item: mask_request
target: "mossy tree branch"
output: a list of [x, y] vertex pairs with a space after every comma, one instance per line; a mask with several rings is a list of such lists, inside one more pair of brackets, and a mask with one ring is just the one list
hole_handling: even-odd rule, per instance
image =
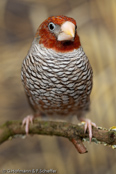
[[[87, 151], [82, 141], [83, 139], [85, 140], [89, 140], [89, 136], [87, 131], [84, 135], [84, 126], [83, 124], [79, 125], [72, 124], [67, 122], [46, 121], [40, 121], [34, 120], [34, 123], [30, 125], [29, 133], [35, 135], [33, 134], [48, 135], [52, 135], [64, 137], [69, 139], [74, 145], [80, 154], [81, 153], [86, 153]], [[25, 130], [23, 126], [21, 121], [7, 121], [6, 123], [0, 126], [0, 145], [11, 137], [17, 136], [20, 135], [25, 135]], [[101, 143], [103, 143], [107, 145], [111, 145], [112, 147], [116, 147], [116, 130], [114, 129], [109, 130], [102, 128], [98, 128], [93, 127], [93, 135], [92, 142]]]

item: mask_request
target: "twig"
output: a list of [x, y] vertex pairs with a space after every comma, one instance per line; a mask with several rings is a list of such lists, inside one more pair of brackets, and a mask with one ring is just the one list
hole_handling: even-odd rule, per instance
[[[82, 142], [84, 140], [88, 141], [89, 140], [89, 136], [87, 131], [84, 135], [84, 126], [83, 124], [79, 125], [72, 124], [67, 122], [46, 121], [40, 121], [34, 120], [34, 123], [30, 125], [29, 133], [32, 134], [51, 135], [59, 136], [67, 138], [72, 142], [80, 154], [81, 153], [86, 153], [87, 151], [85, 147]], [[21, 121], [7, 121], [6, 123], [0, 126], [0, 144], [1, 144], [7, 140], [12, 137], [12, 138], [21, 135], [25, 135], [25, 130], [23, 126]], [[110, 145], [115, 148], [116, 146], [116, 130], [114, 129], [108, 130], [104, 128], [98, 128], [93, 127], [93, 135], [92, 142], [101, 143], [105, 144], [106, 145]]]

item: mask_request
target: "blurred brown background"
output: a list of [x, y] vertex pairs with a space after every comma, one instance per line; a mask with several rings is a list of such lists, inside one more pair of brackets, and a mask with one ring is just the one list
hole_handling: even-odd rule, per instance
[[[78, 26], [78, 31], [82, 45], [92, 65], [94, 73], [94, 85], [91, 97], [91, 112], [86, 116], [93, 120], [97, 125], [108, 128], [112, 126], [116, 126], [116, 57], [116, 0], [40, 0], [1, 0], [0, 3], [0, 124], [3, 124], [6, 120], [23, 119], [27, 114], [31, 113], [31, 109], [29, 108], [21, 81], [20, 76], [21, 65], [24, 58], [25, 57], [33, 39], [34, 34], [37, 28], [44, 19], [51, 15], [56, 15], [63, 14], [75, 18]], [[24, 139], [17, 138], [10, 141], [10, 140], [4, 143], [0, 146], [0, 169], [34, 169], [38, 168], [51, 169], [49, 168], [56, 169], [58, 174], [102, 174], [116, 174], [116, 150], [100, 145], [85, 143], [89, 151], [89, 154], [80, 155], [69, 141], [63, 138], [42, 136], [34, 136], [32, 137], [28, 137]], [[76, 121], [76, 118], [72, 119]]]

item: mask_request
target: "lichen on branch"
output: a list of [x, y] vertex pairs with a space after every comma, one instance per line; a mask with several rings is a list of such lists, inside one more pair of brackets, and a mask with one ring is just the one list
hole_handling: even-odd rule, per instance
[[[29, 134], [50, 135], [59, 136], [67, 138], [71, 141], [76, 148], [79, 153], [86, 153], [87, 151], [83, 143], [83, 140], [88, 141], [89, 141], [89, 136], [88, 132], [84, 133], [84, 124], [78, 124], [78, 125], [66, 122], [50, 121], [42, 121], [34, 120], [34, 123], [30, 125], [29, 132]], [[23, 126], [21, 121], [7, 121], [7, 122], [0, 126], [0, 144], [1, 144], [6, 141], [10, 138], [13, 137], [11, 138], [21, 135], [25, 135], [25, 130]], [[93, 134], [92, 142], [101, 143], [102, 143], [106, 145], [111, 146], [114, 148], [116, 148], [116, 131], [115, 127], [113, 127], [110, 129], [109, 130], [104, 128], [96, 128], [94, 127], [92, 128]]]

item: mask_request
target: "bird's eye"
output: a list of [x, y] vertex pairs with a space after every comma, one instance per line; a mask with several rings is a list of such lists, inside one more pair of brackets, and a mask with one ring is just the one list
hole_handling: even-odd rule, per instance
[[55, 24], [51, 22], [51, 24], [50, 22], [48, 26], [50, 31], [54, 31], [55, 27]]

